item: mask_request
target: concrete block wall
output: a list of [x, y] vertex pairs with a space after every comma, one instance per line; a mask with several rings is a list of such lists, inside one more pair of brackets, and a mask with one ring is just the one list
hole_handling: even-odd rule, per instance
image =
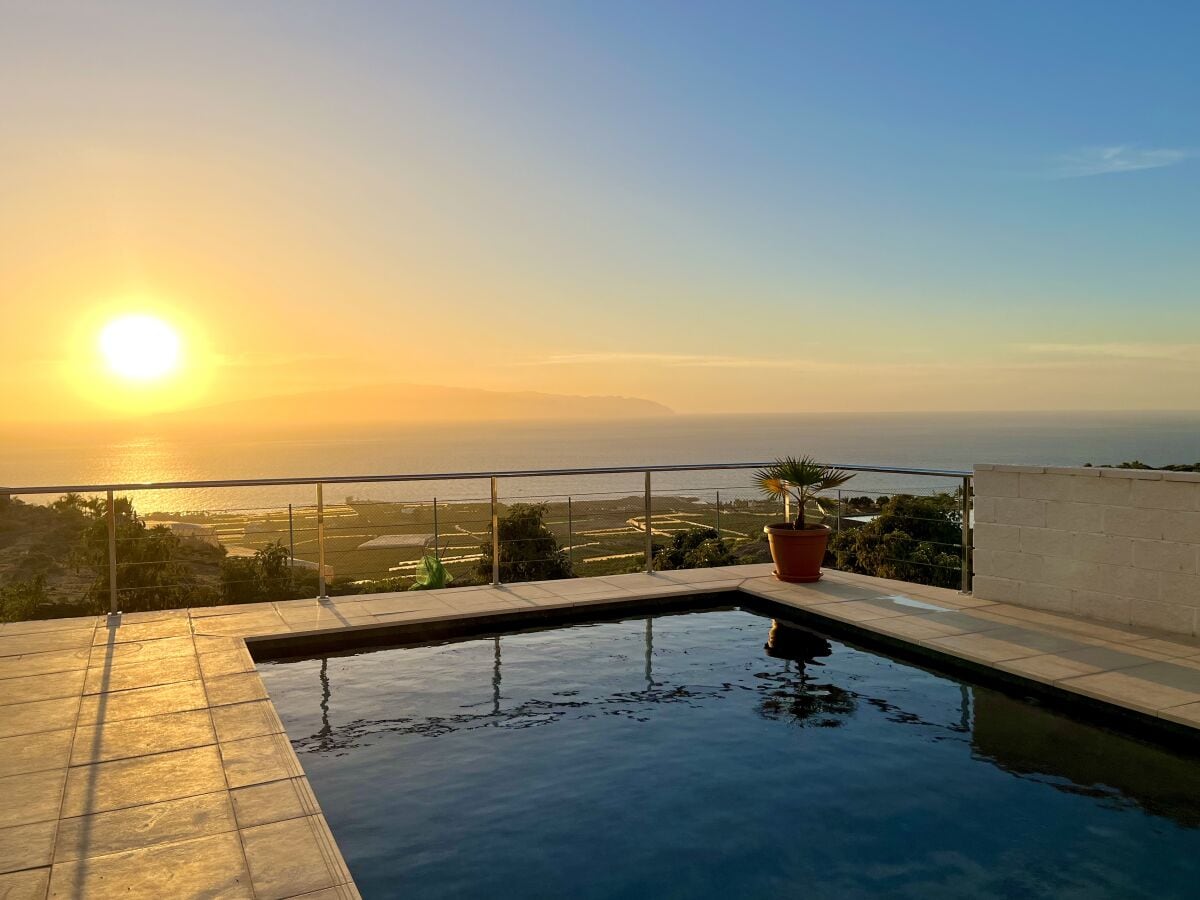
[[974, 594], [983, 599], [1188, 635], [1200, 635], [1200, 474], [1139, 470], [992, 465], [976, 465], [974, 483]]

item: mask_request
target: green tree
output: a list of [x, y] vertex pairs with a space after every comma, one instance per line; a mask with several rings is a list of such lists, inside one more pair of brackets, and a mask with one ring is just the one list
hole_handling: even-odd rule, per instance
[[884, 503], [879, 514], [870, 522], [858, 527], [845, 528], [830, 541], [834, 567], [841, 570], [881, 577], [945, 587], [957, 587], [961, 582], [961, 495], [937, 494], [932, 496], [895, 495]]
[[221, 602], [228, 604], [283, 600], [307, 595], [312, 578], [296, 579], [289, 565], [290, 559], [289, 550], [278, 541], [258, 549], [251, 557], [226, 557], [220, 562]]
[[37, 618], [40, 610], [48, 604], [49, 600], [45, 588], [45, 576], [38, 575], [28, 581], [16, 581], [0, 586], [0, 622], [21, 621]]
[[654, 569], [659, 570], [692, 569], [735, 564], [734, 556], [716, 530], [709, 528], [692, 528], [685, 531], [674, 532], [670, 544], [666, 546], [655, 544], [653, 548]]
[[[126, 611], [154, 610], [209, 604], [214, 599], [211, 589], [202, 584], [188, 564], [189, 557], [213, 560], [224, 551], [207, 545], [186, 547], [178, 535], [166, 526], [149, 526], [137, 514], [129, 497], [117, 497], [113, 504], [116, 528], [118, 597], [120, 607]], [[94, 515], [85, 532], [81, 554], [82, 560], [96, 575], [87, 595], [93, 612], [101, 612], [109, 608], [109, 566], [108, 501], [98, 500], [85, 503]]]
[[[571, 564], [566, 553], [560, 549], [556, 538], [544, 522], [546, 505], [517, 503], [510, 507], [505, 515], [499, 519], [498, 530], [500, 549], [499, 564], [500, 580], [505, 583], [556, 579], [574, 577]], [[490, 540], [481, 545], [482, 558], [476, 568], [476, 573], [480, 578], [491, 580], [493, 561], [492, 544]]]

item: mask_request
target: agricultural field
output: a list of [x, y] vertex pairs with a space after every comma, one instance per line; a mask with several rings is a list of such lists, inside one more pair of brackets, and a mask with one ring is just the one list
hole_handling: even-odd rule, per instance
[[[482, 546], [490, 539], [490, 503], [428, 503], [375, 502], [348, 498], [345, 502], [325, 505], [326, 578], [340, 583], [412, 577], [424, 552], [436, 552], [457, 580], [468, 579], [482, 556]], [[572, 561], [576, 575], [585, 576], [637, 571], [644, 567], [645, 513], [643, 496], [561, 500], [547, 503], [543, 520]], [[189, 536], [223, 545], [230, 556], [249, 555], [276, 542], [287, 549], [298, 566], [315, 571], [318, 557], [316, 508], [309, 506], [282, 509], [148, 515], [147, 524], [164, 524]], [[762, 526], [783, 516], [778, 502], [737, 500], [720, 505], [685, 496], [657, 496], [652, 498], [651, 527], [656, 541], [666, 542], [674, 532], [698, 527], [717, 528], [730, 547], [762, 541]], [[505, 516], [509, 504], [499, 503], [497, 513]]]

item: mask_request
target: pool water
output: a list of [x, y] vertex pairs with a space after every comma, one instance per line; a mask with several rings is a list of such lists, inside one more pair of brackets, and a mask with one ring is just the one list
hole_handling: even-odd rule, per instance
[[360, 889], [368, 897], [713, 897], [1197, 897], [1200, 880], [1200, 760], [1020, 700], [737, 609], [652, 617], [259, 667]]

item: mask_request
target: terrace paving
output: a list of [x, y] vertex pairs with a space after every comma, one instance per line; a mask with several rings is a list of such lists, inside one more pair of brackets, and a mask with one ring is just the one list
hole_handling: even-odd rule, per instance
[[510, 622], [594, 608], [608, 612], [681, 595], [741, 591], [791, 610], [802, 620], [1002, 673], [1027, 686], [1048, 686], [1187, 729], [1200, 729], [1200, 642], [981, 600], [943, 589], [835, 572], [815, 585], [787, 585], [772, 579], [769, 564], [412, 593], [218, 607], [0, 625], [0, 886], [0, 898], [133, 897], [354, 898], [358, 892], [250, 656], [255, 640], [376, 637], [387, 628], [399, 639], [417, 639], [433, 625]]

